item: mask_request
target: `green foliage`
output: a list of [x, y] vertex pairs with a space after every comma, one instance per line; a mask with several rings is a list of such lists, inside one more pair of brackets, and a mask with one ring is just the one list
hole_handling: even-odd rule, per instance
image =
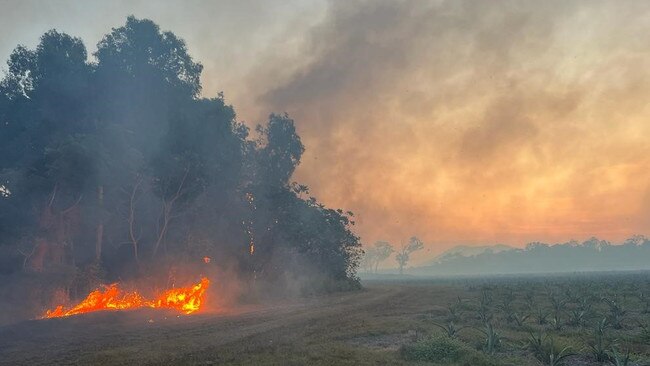
[[558, 366], [563, 364], [566, 358], [572, 355], [570, 352], [570, 347], [561, 348], [557, 347], [552, 337], [550, 337], [541, 330], [537, 333], [530, 331], [527, 348], [534, 354], [535, 358], [545, 365], [552, 366]]
[[444, 336], [434, 336], [409, 345], [403, 346], [400, 351], [403, 358], [412, 361], [423, 361], [441, 363], [461, 363], [466, 359], [471, 358], [475, 352], [471, 348], [461, 341]]

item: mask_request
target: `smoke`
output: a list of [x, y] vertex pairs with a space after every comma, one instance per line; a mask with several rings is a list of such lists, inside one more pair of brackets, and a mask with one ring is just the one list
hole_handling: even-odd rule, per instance
[[[358, 229], [366, 243], [383, 238], [398, 242], [414, 233], [440, 250], [456, 242], [495, 241], [516, 244], [534, 240], [565, 240], [596, 235], [615, 240], [648, 231], [647, 223], [635, 219], [648, 210], [641, 201], [647, 190], [650, 174], [645, 170], [650, 143], [641, 137], [648, 132], [648, 69], [643, 66], [650, 60], [650, 44], [636, 36], [648, 32], [650, 9], [643, 2], [497, 2], [449, 1], [423, 2], [395, 1], [330, 2], [327, 17], [306, 34], [301, 53], [275, 63], [261, 62], [245, 83], [256, 87], [259, 116], [268, 110], [286, 111], [295, 118], [307, 149], [296, 179], [307, 182], [317, 195], [330, 205], [352, 209], [357, 215]], [[281, 79], [266, 76], [286, 74], [287, 65], [302, 65]]]
[[[648, 103], [650, 47], [648, 39], [650, 9], [644, 1], [608, 2], [578, 1], [329, 1], [296, 1], [273, 4], [254, 2], [124, 2], [108, 5], [98, 2], [80, 4], [63, 1], [45, 5], [39, 2], [2, 3], [10, 16], [3, 16], [0, 52], [7, 54], [17, 41], [32, 46], [44, 31], [53, 27], [82, 37], [90, 48], [110, 26], [119, 26], [128, 14], [150, 18], [185, 39], [193, 56], [205, 65], [202, 81], [206, 97], [223, 90], [229, 103], [234, 104], [239, 118], [254, 126], [272, 112], [289, 112], [307, 149], [294, 179], [309, 184], [312, 193], [332, 207], [342, 207], [356, 212], [357, 231], [365, 242], [385, 239], [397, 243], [415, 234], [437, 252], [457, 243], [499, 242], [518, 245], [535, 240], [555, 242], [598, 236], [615, 242], [637, 233], [648, 233], [649, 141], [643, 137], [650, 132]], [[34, 23], [21, 21], [29, 14]]]

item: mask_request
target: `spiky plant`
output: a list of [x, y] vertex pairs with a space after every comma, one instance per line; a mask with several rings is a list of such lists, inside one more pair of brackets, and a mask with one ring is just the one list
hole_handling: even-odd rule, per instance
[[613, 346], [611, 354], [610, 361], [614, 366], [628, 366], [630, 361], [630, 352], [628, 349], [625, 354], [623, 354], [619, 353], [615, 346], [614, 348]]
[[538, 308], [536, 314], [535, 312], [535, 317], [537, 322], [539, 325], [543, 325], [547, 323], [547, 319], [549, 314], [542, 309], [543, 308]]
[[553, 309], [556, 314], [563, 311], [566, 303], [566, 300], [565, 300], [561, 298], [557, 295], [556, 294], [552, 294], [549, 298], [551, 302]]
[[460, 318], [460, 310], [458, 306], [454, 303], [449, 305], [448, 304], [447, 310], [448, 308], [448, 314], [447, 319], [450, 321], [458, 321]]
[[515, 312], [512, 317], [512, 318], [516, 325], [520, 327], [524, 325], [525, 321], [530, 317], [530, 314], [527, 314], [522, 316]]
[[480, 306], [477, 311], [478, 318], [482, 323], [486, 323], [491, 321], [493, 317], [493, 315], [490, 309], [484, 306]]
[[551, 319], [551, 324], [555, 330], [561, 330], [562, 328], [561, 316], [560, 316], [559, 312], [555, 312], [553, 315], [553, 317]]
[[545, 340], [547, 336], [541, 328], [537, 333], [532, 332], [534, 331], [529, 331], [529, 336], [527, 344], [527, 348], [534, 354], [536, 358], [540, 359], [539, 358], [544, 356], [544, 348]]
[[574, 308], [576, 309], [572, 309], [569, 313], [569, 324], [576, 326], [580, 326], [583, 324], [586, 317], [588, 313], [588, 310], [584, 310], [580, 308]]
[[563, 349], [558, 352], [553, 349], [551, 351], [548, 356], [547, 365], [552, 366], [558, 366], [563, 365], [566, 358], [573, 355], [574, 354], [570, 352], [571, 347], [564, 347]]
[[607, 361], [609, 358], [607, 352], [608, 345], [605, 333], [609, 325], [607, 321], [607, 318], [603, 318], [600, 322], [598, 322], [594, 330], [593, 336], [593, 340], [588, 344], [594, 357], [596, 361], [601, 362]]
[[437, 323], [438, 322], [433, 322], [433, 324], [443, 330], [448, 337], [451, 338], [455, 338], [458, 336], [458, 332], [463, 329], [468, 327], [465, 326], [457, 327], [454, 323], [453, 321], [450, 321], [445, 324]]
[[570, 352], [571, 347], [566, 347], [559, 349], [555, 346], [554, 339], [548, 336], [548, 339], [542, 344], [541, 348], [541, 352], [537, 353], [536, 356], [543, 364], [550, 366], [558, 366], [563, 365], [566, 358], [574, 354]]
[[481, 294], [481, 296], [479, 306], [482, 307], [488, 307], [492, 304], [493, 300], [493, 299], [492, 295], [490, 291], [486, 289], [484, 289]]
[[603, 301], [609, 306], [609, 314], [608, 318], [614, 328], [618, 329], [622, 328], [622, 322], [623, 318], [627, 312], [624, 309], [622, 305], [616, 296], [610, 298], [603, 297]]
[[528, 309], [533, 309], [535, 303], [534, 298], [535, 298], [534, 293], [531, 289], [530, 291], [527, 291], [524, 297], [525, 302]]
[[591, 307], [591, 298], [588, 296], [583, 296], [585, 297], [581, 297], [577, 307], [581, 310], [588, 311]]
[[565, 295], [566, 299], [567, 302], [576, 303], [579, 301], [579, 298], [576, 292], [574, 292], [571, 288], [567, 288], [565, 291]]
[[493, 354], [499, 347], [501, 343], [501, 338], [499, 334], [495, 329], [491, 323], [486, 321], [484, 329], [479, 329], [485, 336], [485, 341], [483, 349], [485, 353], [489, 354]]

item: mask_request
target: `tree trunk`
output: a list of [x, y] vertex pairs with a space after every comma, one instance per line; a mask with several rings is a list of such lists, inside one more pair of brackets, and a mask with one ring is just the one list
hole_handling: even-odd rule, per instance
[[163, 243], [165, 243], [164, 249], [166, 250], [166, 245], [165, 238], [171, 220], [175, 201], [182, 195], [185, 181], [188, 175], [189, 171], [189, 167], [187, 167], [180, 183], [177, 190], [170, 200], [167, 202], [163, 196], [163, 205], [161, 214], [162, 218], [162, 224], [160, 228], [158, 237], [155, 243], [153, 248], [152, 257], [156, 256], [160, 246]]
[[141, 184], [142, 178], [138, 177], [131, 192], [129, 203], [129, 215], [128, 219], [129, 227], [129, 236], [132, 243], [135, 261], [138, 265], [139, 263], [138, 245], [139, 235], [135, 235], [135, 201], [139, 185]]
[[101, 259], [103, 240], [103, 234], [104, 230], [103, 217], [104, 195], [104, 189], [103, 185], [99, 185], [97, 191], [97, 195], [99, 210], [99, 220], [97, 225], [96, 234], [96, 243], [95, 248], [96, 256], [96, 260], [98, 263]]

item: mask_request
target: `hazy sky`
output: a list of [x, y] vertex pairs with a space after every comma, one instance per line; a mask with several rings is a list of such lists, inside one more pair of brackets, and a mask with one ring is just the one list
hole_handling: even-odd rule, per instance
[[40, 35], [51, 27], [83, 38], [90, 52], [109, 29], [123, 24], [128, 14], [149, 18], [185, 39], [192, 55], [204, 65], [204, 96], [211, 96], [222, 90], [238, 112], [238, 117], [253, 126], [271, 112], [288, 112], [295, 120], [307, 149], [295, 179], [310, 185], [313, 194], [331, 206], [349, 209], [357, 214], [357, 231], [365, 242], [384, 239], [398, 243], [413, 234], [424, 239], [432, 255], [457, 243], [505, 243], [519, 246], [534, 240], [554, 242], [593, 236], [619, 241], [633, 234], [650, 234], [650, 3], [646, 1], [332, 1], [0, 1], [0, 57], [5, 60], [16, 43], [35, 46]]

